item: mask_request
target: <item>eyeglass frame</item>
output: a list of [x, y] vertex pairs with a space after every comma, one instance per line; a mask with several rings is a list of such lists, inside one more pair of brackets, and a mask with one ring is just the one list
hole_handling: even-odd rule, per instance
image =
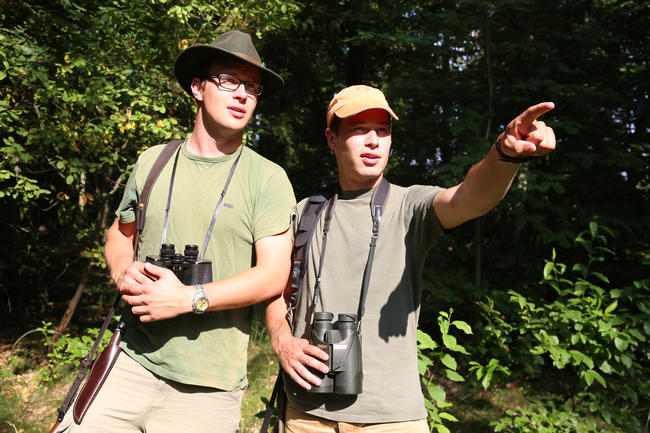
[[[219, 74], [207, 74], [203, 76], [203, 80], [210, 79], [216, 79], [216, 83], [221, 87], [227, 91], [234, 92], [243, 84], [245, 89], [246, 93], [253, 96], [260, 96], [263, 91], [263, 87], [261, 83], [254, 81], [250, 80], [248, 81], [242, 80], [230, 74], [224, 73]], [[233, 88], [228, 87], [221, 83], [221, 76], [226, 76], [238, 81], [237, 87]], [[257, 85], [260, 89], [258, 93], [249, 92], [247, 85], [249, 83]]]

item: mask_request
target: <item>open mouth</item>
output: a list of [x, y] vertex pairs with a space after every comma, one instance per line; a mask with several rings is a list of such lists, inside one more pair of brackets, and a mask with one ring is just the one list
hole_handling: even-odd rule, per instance
[[368, 165], [374, 165], [379, 162], [380, 158], [380, 156], [376, 154], [364, 153], [365, 154], [361, 154], [361, 158], [364, 163]]
[[233, 116], [237, 118], [242, 118], [245, 116], [246, 112], [245, 110], [239, 107], [235, 106], [229, 106], [228, 109]]

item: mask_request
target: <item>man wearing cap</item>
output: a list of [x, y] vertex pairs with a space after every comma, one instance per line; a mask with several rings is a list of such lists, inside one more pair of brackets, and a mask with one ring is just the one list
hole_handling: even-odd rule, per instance
[[[484, 214], [494, 207], [507, 192], [520, 164], [530, 158], [547, 154], [555, 148], [554, 131], [536, 118], [555, 107], [549, 102], [533, 106], [510, 122], [486, 156], [469, 170], [463, 182], [450, 188], [418, 185], [403, 187], [391, 184], [380, 210], [381, 219], [373, 218], [371, 210], [380, 200], [383, 175], [391, 149], [391, 121], [398, 119], [379, 89], [361, 85], [344, 88], [333, 99], [328, 107], [326, 137], [329, 148], [335, 153], [338, 167], [338, 187], [321, 213], [307, 249], [308, 261], [292, 318], [293, 334], [287, 318], [287, 305], [292, 290], [289, 283], [284, 295], [267, 304], [266, 319], [273, 347], [283, 366], [287, 404], [284, 426], [287, 432], [429, 432], [417, 366], [416, 332], [421, 300], [422, 271], [427, 251], [443, 232]], [[333, 313], [334, 321], [340, 313], [359, 313], [363, 379], [360, 393], [315, 392], [325, 385], [328, 355], [310, 343], [315, 312], [320, 320], [325, 311]], [[307, 204], [303, 200], [296, 209], [299, 216]], [[334, 334], [332, 350], [344, 350], [336, 347], [338, 336]], [[378, 228], [378, 236], [374, 239], [373, 228]]]
[[[259, 99], [270, 95], [283, 86], [282, 78], [263, 65], [249, 35], [238, 31], [231, 31], [221, 35], [209, 45], [194, 45], [181, 52], [176, 61], [175, 72], [181, 86], [197, 102], [198, 110], [193, 130], [163, 169], [150, 195], [144, 229], [139, 239], [138, 261], [133, 262], [133, 241], [136, 234], [135, 211], [140, 191], [154, 162], [164, 146], [154, 146], [141, 154], [128, 182], [114, 223], [108, 231], [105, 252], [111, 275], [128, 306], [121, 318], [127, 324], [121, 344], [122, 352], [80, 425], [64, 420], [61, 431], [160, 432], [235, 432], [238, 428], [243, 390], [247, 386], [246, 357], [252, 305], [282, 292], [290, 267], [291, 234], [288, 230], [295, 204], [292, 187], [283, 169], [242, 144], [243, 131], [249, 122]], [[162, 243], [174, 244], [178, 253], [188, 244], [204, 245], [204, 259], [212, 262], [212, 282], [195, 286], [182, 284], [169, 269], [144, 262], [146, 257], [159, 255]]]

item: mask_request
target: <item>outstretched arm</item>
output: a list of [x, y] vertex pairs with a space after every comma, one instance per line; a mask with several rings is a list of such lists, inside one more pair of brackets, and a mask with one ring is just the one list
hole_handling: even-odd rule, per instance
[[554, 108], [554, 104], [550, 102], [545, 102], [530, 107], [507, 125], [504, 132], [498, 139], [486, 156], [469, 170], [463, 182], [440, 193], [435, 197], [434, 208], [437, 216], [443, 228], [450, 229], [472, 219], [483, 215], [495, 207], [507, 192], [519, 167], [517, 163], [503, 161], [497, 151], [496, 146], [500, 140], [501, 150], [506, 156], [520, 158], [542, 156], [554, 150], [556, 142], [553, 130], [537, 118]]
[[[271, 340], [272, 346], [278, 357], [284, 371], [298, 384], [307, 390], [311, 389], [311, 384], [319, 386], [322, 381], [306, 367], [310, 367], [323, 373], [328, 373], [328, 366], [320, 361], [327, 361], [328, 355], [323, 351], [312, 345], [306, 339], [293, 337], [287, 318], [287, 303], [284, 296], [280, 295], [267, 302], [265, 321]], [[287, 290], [291, 290], [291, 285], [287, 284]]]

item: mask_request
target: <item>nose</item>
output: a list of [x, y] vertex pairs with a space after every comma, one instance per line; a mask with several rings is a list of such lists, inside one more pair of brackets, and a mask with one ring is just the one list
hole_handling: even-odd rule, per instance
[[240, 84], [234, 92], [234, 97], [235, 97], [245, 102], [246, 99], [248, 95], [246, 92], [245, 87], [243, 83], [240, 83]]
[[379, 144], [379, 138], [377, 132], [373, 129], [372, 129], [366, 134], [365, 139], [366, 146], [373, 147], [373, 148], [378, 146]]

